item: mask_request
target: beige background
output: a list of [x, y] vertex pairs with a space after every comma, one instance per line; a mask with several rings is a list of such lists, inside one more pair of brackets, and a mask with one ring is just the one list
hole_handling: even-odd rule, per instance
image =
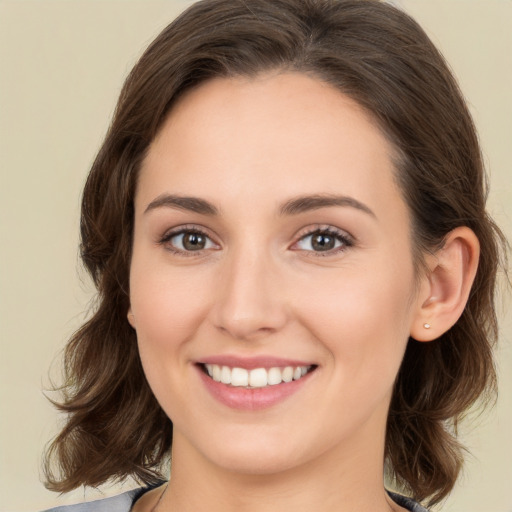
[[[39, 463], [43, 445], [57, 429], [57, 416], [43, 396], [42, 389], [49, 386], [48, 369], [53, 362], [53, 375], [58, 377], [57, 357], [70, 333], [82, 322], [92, 287], [78, 269], [77, 242], [80, 191], [89, 166], [106, 129], [124, 77], [146, 45], [188, 3], [180, 0], [168, 1], [129, 0], [105, 1], [17, 1], [0, 1], [0, 231], [1, 235], [0, 274], [1, 383], [0, 388], [0, 510], [16, 512], [35, 510], [78, 500], [85, 495], [83, 490], [61, 498], [45, 490], [39, 480]], [[450, 61], [468, 99], [479, 129], [491, 177], [490, 210], [512, 239], [512, 0], [406, 0], [396, 1], [420, 21]], [[503, 307], [500, 356], [501, 390], [498, 407], [480, 418], [478, 427], [465, 435], [472, 453], [460, 484], [442, 509], [448, 512], [512, 512], [512, 320]], [[86, 491], [88, 499], [97, 495], [94, 491]]]

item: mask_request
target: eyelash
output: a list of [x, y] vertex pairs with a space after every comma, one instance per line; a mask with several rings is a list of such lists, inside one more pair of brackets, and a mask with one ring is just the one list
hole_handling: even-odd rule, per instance
[[206, 232], [199, 228], [195, 226], [185, 226], [165, 233], [163, 237], [158, 241], [159, 245], [165, 246], [166, 249], [172, 253], [181, 256], [188, 257], [192, 257], [200, 255], [204, 250], [190, 251], [182, 250], [177, 248], [173, 246], [170, 242], [174, 237], [184, 234], [189, 233], [200, 235], [206, 238], [211, 241], [211, 237]]
[[336, 255], [345, 251], [349, 248], [354, 246], [355, 244], [353, 237], [343, 231], [331, 226], [323, 226], [319, 225], [314, 228], [308, 230], [300, 235], [299, 239], [292, 245], [296, 245], [308, 237], [318, 234], [334, 237], [333, 238], [337, 241], [341, 242], [341, 246], [325, 251], [303, 251], [309, 253], [314, 257], [326, 257]]
[[[324, 251], [312, 251], [297, 249], [306, 252], [315, 257], [324, 257], [336, 255], [354, 246], [354, 239], [345, 232], [331, 226], [317, 226], [301, 234], [299, 238], [293, 245], [296, 245], [307, 238], [316, 234], [320, 234], [333, 237], [337, 241], [342, 243], [340, 247]], [[190, 251], [179, 249], [168, 243], [175, 237], [183, 234], [190, 233], [200, 235], [211, 241], [211, 237], [203, 230], [195, 226], [184, 226], [166, 233], [158, 241], [159, 245], [166, 246], [166, 249], [175, 254], [186, 257], [199, 256], [205, 249], [194, 251]]]

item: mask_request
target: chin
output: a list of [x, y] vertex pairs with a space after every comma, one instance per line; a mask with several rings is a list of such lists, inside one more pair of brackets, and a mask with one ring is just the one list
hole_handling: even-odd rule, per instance
[[281, 454], [273, 453], [269, 454], [260, 450], [245, 450], [245, 453], [230, 453], [220, 457], [216, 456], [212, 462], [225, 470], [242, 475], [255, 476], [273, 475], [287, 471], [299, 465], [300, 461], [296, 459], [296, 455], [280, 453]]
[[267, 433], [257, 433], [249, 434], [245, 429], [237, 435], [223, 436], [221, 440], [211, 436], [207, 445], [203, 447], [197, 447], [211, 463], [228, 471], [244, 475], [265, 475], [274, 474], [289, 470], [301, 463], [301, 451], [299, 446], [295, 446], [289, 440], [284, 441], [282, 436], [271, 435]]

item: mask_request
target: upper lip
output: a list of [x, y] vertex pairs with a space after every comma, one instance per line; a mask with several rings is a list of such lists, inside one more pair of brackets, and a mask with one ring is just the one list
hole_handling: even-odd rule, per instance
[[252, 369], [259, 368], [285, 367], [292, 366], [290, 367], [310, 366], [315, 363], [293, 359], [283, 358], [267, 355], [248, 357], [243, 357], [232, 355], [215, 355], [213, 356], [206, 357], [196, 362], [199, 364], [211, 364], [236, 368]]

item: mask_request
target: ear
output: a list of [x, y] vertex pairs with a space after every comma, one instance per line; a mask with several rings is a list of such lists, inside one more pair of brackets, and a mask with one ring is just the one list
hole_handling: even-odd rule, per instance
[[130, 307], [128, 311], [127, 316], [128, 321], [132, 327], [133, 328], [135, 329], [136, 328], [135, 317], [132, 312], [131, 307]]
[[436, 339], [450, 329], [460, 317], [466, 305], [477, 270], [480, 251], [480, 244], [474, 232], [469, 227], [459, 227], [450, 232], [446, 237], [443, 246], [434, 254], [427, 257], [427, 264], [429, 269], [423, 279], [418, 298], [418, 308], [411, 327], [411, 337], [419, 341], [430, 341]]

